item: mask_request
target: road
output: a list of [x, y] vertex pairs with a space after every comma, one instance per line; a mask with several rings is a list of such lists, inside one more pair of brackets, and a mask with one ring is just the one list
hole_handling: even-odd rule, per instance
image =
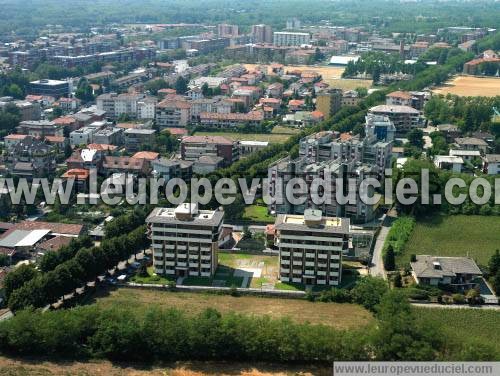
[[383, 265], [382, 252], [385, 241], [393, 221], [397, 215], [397, 214], [394, 210], [390, 210], [382, 222], [382, 226], [377, 237], [373, 252], [372, 259], [369, 271], [370, 271], [370, 275], [387, 279], [387, 276]]
[[487, 305], [475, 306], [461, 305], [449, 304], [427, 303], [411, 303], [413, 306], [427, 308], [431, 308], [456, 309], [475, 309], [496, 310], [500, 310], [500, 306], [498, 305]]

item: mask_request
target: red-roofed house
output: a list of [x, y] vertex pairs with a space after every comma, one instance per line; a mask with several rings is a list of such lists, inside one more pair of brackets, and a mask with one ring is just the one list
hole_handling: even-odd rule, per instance
[[288, 107], [290, 111], [299, 111], [304, 107], [305, 103], [305, 101], [303, 100], [293, 99], [288, 102]]

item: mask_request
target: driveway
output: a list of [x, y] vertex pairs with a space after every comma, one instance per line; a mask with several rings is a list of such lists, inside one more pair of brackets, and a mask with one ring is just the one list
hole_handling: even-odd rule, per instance
[[370, 268], [370, 275], [377, 277], [387, 278], [383, 264], [382, 254], [382, 250], [387, 236], [393, 221], [396, 214], [394, 211], [390, 211], [385, 217], [382, 223], [382, 226], [377, 237], [374, 248]]

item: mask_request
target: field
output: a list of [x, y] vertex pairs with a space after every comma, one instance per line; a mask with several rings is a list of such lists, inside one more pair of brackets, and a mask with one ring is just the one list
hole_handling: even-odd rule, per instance
[[196, 135], [203, 136], [223, 136], [227, 138], [232, 140], [243, 141], [267, 141], [270, 143], [282, 143], [286, 141], [292, 134], [278, 133], [262, 134], [248, 133], [250, 134], [231, 132], [225, 132], [221, 131], [219, 132], [196, 132]]
[[369, 312], [360, 306], [352, 304], [315, 303], [300, 299], [282, 299], [247, 296], [233, 297], [229, 295], [158, 291], [137, 289], [120, 288], [115, 290], [99, 293], [95, 299], [97, 304], [102, 307], [121, 306], [133, 307], [139, 313], [155, 305], [165, 309], [174, 307], [184, 311], [188, 314], [196, 314], [209, 307], [216, 309], [222, 313], [234, 312], [253, 315], [267, 315], [274, 318], [288, 317], [297, 322], [309, 322], [319, 324], [325, 324], [340, 329], [347, 329], [363, 327], [372, 323], [374, 319]]
[[331, 375], [331, 367], [322, 368], [306, 365], [291, 364], [283, 365], [276, 365], [259, 362], [246, 363], [236, 362], [218, 362], [210, 361], [178, 362], [170, 364], [160, 364], [151, 366], [146, 364], [134, 364], [104, 361], [63, 361], [59, 362], [40, 359], [15, 359], [0, 357], [0, 367], [3, 375], [15, 376], [40, 375], [46, 376], [53, 375], [61, 376], [68, 375], [92, 376], [96, 375], [111, 376], [163, 376], [167, 375], [172, 376], [281, 376], [300, 375], [304, 376], [321, 375]]
[[477, 262], [482, 265], [486, 265], [490, 257], [496, 249], [500, 249], [500, 217], [488, 216], [470, 216], [458, 215], [456, 216], [439, 216], [423, 221], [418, 221], [401, 256], [398, 257], [398, 264], [408, 263], [410, 259], [410, 254], [422, 254], [448, 256], [468, 256], [473, 258]]
[[274, 223], [276, 218], [269, 214], [266, 206], [254, 205], [249, 205], [245, 207], [243, 217], [244, 220], [248, 220], [253, 222], [268, 223]]
[[491, 310], [461, 309], [454, 309], [420, 308], [416, 308], [417, 315], [424, 320], [429, 320], [433, 322], [444, 331], [447, 338], [452, 341], [451, 347], [455, 347], [467, 340], [472, 340], [478, 343], [491, 346], [495, 349], [497, 353], [500, 353], [500, 312]]
[[446, 84], [433, 90], [434, 93], [446, 95], [448, 93], [460, 96], [486, 96], [491, 97], [500, 95], [500, 78], [492, 77], [457, 76], [445, 83]]
[[[372, 84], [372, 80], [348, 79], [343, 79], [341, 76], [345, 69], [344, 67], [334, 66], [315, 66], [293, 65], [287, 65], [284, 67], [285, 72], [294, 70], [301, 71], [312, 71], [321, 74], [323, 80], [331, 86], [345, 90], [352, 90], [358, 87], [362, 87], [371, 88]], [[243, 64], [249, 70], [253, 69], [259, 64]]]

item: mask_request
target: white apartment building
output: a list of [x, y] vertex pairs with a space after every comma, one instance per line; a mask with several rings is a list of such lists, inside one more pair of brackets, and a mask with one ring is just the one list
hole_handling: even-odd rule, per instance
[[71, 132], [69, 136], [70, 140], [70, 145], [73, 146], [83, 145], [87, 145], [93, 142], [93, 137], [94, 133], [99, 129], [97, 129], [93, 127], [83, 127], [81, 128]]
[[348, 218], [323, 217], [321, 211], [308, 209], [301, 215], [279, 214], [275, 223], [276, 233], [275, 242], [279, 249], [280, 272], [279, 277], [282, 282], [291, 282], [309, 285], [328, 285], [337, 286], [341, 284], [342, 266], [342, 258], [343, 252], [347, 252], [350, 228], [350, 222]]
[[310, 33], [292, 32], [273, 32], [273, 44], [276, 46], [298, 46], [306, 44], [310, 44]]
[[142, 99], [137, 102], [137, 118], [140, 119], [154, 119], [155, 117], [156, 104], [157, 102], [156, 98], [151, 97], [147, 97]]
[[223, 210], [199, 210], [198, 204], [184, 203], [175, 208], [155, 208], [146, 219], [149, 227], [154, 255], [153, 262], [155, 273], [168, 276], [183, 277], [193, 276], [210, 277], [214, 275], [218, 261], [218, 243], [223, 223]]
[[134, 118], [138, 117], [139, 113], [138, 109], [145, 104], [138, 105], [139, 102], [144, 102], [145, 98], [145, 94], [123, 93], [124, 94], [109, 93], [100, 95], [96, 99], [97, 110], [98, 109], [106, 112], [106, 116], [113, 119], [118, 117], [123, 114], [129, 115], [129, 116]]

